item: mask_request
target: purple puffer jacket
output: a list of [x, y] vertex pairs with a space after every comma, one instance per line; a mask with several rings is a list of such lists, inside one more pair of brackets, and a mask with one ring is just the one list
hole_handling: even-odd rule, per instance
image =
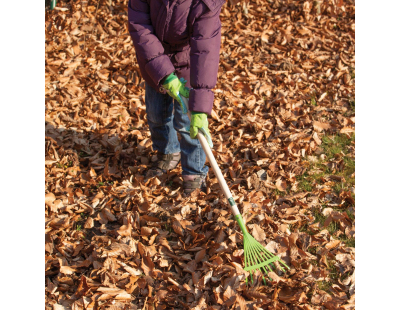
[[161, 80], [168, 75], [175, 71], [178, 77], [182, 77], [189, 82], [185, 85], [194, 89], [190, 91], [189, 104], [189, 110], [210, 114], [213, 106], [214, 94], [212, 90], [216, 84], [219, 61], [219, 55], [221, 40], [221, 26], [219, 15], [225, 0], [130, 0], [128, 7], [129, 30], [135, 49], [141, 73], [146, 82], [158, 91], [161, 85]]

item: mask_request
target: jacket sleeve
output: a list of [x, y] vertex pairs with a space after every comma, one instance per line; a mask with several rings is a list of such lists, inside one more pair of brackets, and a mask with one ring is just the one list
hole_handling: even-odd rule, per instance
[[128, 28], [135, 48], [138, 60], [141, 59], [145, 63], [144, 67], [147, 73], [156, 85], [160, 85], [161, 79], [175, 71], [175, 69], [171, 61], [168, 56], [164, 54], [164, 49], [160, 41], [154, 33], [154, 29], [151, 22], [149, 5], [146, 0], [129, 0], [128, 7]]
[[214, 94], [211, 89], [216, 85], [219, 62], [219, 57], [221, 41], [221, 24], [219, 16], [222, 6], [226, 0], [204, 0], [200, 2], [201, 8], [201, 12], [194, 22], [190, 40], [191, 51], [190, 54], [190, 80], [192, 89], [189, 98], [189, 110], [197, 112], [203, 112], [210, 115], [212, 110], [214, 98]]

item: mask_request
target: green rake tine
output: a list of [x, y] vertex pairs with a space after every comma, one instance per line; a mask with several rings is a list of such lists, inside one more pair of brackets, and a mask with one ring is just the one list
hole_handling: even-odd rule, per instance
[[[265, 265], [264, 267], [261, 267], [260, 271], [264, 270], [262, 271], [264, 271], [263, 276], [263, 281], [266, 286], [266, 280], [264, 274], [268, 274], [267, 270], [265, 269]], [[267, 267], [269, 268], [268, 265]]]
[[[285, 266], [287, 270], [291, 269], [277, 256], [279, 259], [277, 260], [278, 262], [279, 267], [284, 271], [282, 272], [285, 272], [285, 268], [284, 268]], [[271, 259], [272, 258], [275, 256], [272, 253], [268, 252], [265, 248], [260, 245], [259, 245], [261, 250], [265, 251], [266, 254], [267, 252]], [[277, 267], [275, 266], [274, 266], [275, 268]], [[281, 266], [282, 265], [284, 266]]]
[[[267, 250], [260, 244], [258, 244], [259, 248], [265, 253], [271, 257], [268, 258], [272, 258], [275, 256]], [[278, 262], [283, 265], [289, 270], [290, 268], [279, 258]], [[279, 265], [283, 270], [285, 269]]]
[[256, 249], [255, 247], [251, 247], [252, 252], [253, 256], [257, 259], [256, 260], [255, 262], [259, 264], [262, 264], [263, 262], [263, 261], [259, 255], [257, 255]]
[[[264, 250], [263, 253], [266, 254], [267, 258], [269, 254], [269, 257], [270, 255], [269, 259], [273, 258], [273, 255], [267, 252], [264, 251], [266, 251], [265, 248], [263, 248], [260, 244], [260, 248], [262, 248]], [[269, 269], [270, 272], [274, 272], [273, 271], [270, 266], [269, 264], [268, 264], [263, 267], [265, 271], [265, 269], [265, 266]], [[269, 279], [272, 280], [271, 277], [268, 276]], [[266, 270], [265, 272], [266, 272], [267, 275], [268, 273]], [[273, 267], [275, 267], [274, 264]]]
[[252, 258], [251, 260], [252, 264], [247, 267], [250, 267], [253, 265], [256, 265], [258, 261], [256, 257], [253, 252], [253, 250], [251, 246], [247, 246], [249, 247], [248, 252], [251, 258]]
[[[257, 257], [254, 252], [253, 247], [250, 245], [249, 244], [251, 241], [250, 237], [245, 236], [248, 242], [247, 243], [246, 249], [247, 247], [247, 251], [251, 259], [250, 258], [251, 263], [247, 267], [251, 268], [251, 266], [255, 265], [259, 262]], [[249, 271], [251, 275], [251, 279], [253, 284], [253, 279], [252, 275], [254, 272], [254, 270], [249, 270]]]
[[[260, 264], [264, 263], [263, 262], [263, 257], [258, 256], [256, 250], [257, 250], [257, 246], [260, 245], [256, 242], [253, 242], [254, 247], [250, 246], [250, 252], [253, 258], [253, 265]], [[261, 272], [261, 274], [263, 270], [267, 275], [268, 273], [265, 268], [265, 266], [258, 268]], [[264, 284], [266, 285], [266, 280], [264, 276], [264, 275], [262, 276]], [[257, 268], [253, 269], [256, 270], [257, 270]], [[260, 253], [263, 254], [265, 253]], [[269, 269], [269, 266], [268, 267]]]
[[268, 252], [262, 245], [258, 243], [257, 245], [258, 247], [261, 251], [267, 258], [268, 259], [270, 259], [274, 257], [275, 256], [271, 254], [273, 253]]
[[250, 245], [248, 250], [250, 254], [253, 259], [252, 263], [253, 262], [252, 266], [253, 265], [258, 263], [258, 260], [254, 252], [252, 247]]
[[[249, 252], [250, 251], [245, 251], [248, 250], [248, 242], [245, 241], [246, 240], [248, 239], [246, 235], [244, 235], [244, 247], [245, 263], [245, 268], [251, 266], [252, 258]], [[250, 273], [251, 282], [253, 283], [253, 276], [251, 272]], [[246, 285], [247, 283], [247, 277], [246, 279]]]
[[[273, 257], [270, 255], [269, 254], [269, 253], [262, 250], [264, 249], [260, 243], [256, 242], [254, 242], [255, 248], [254, 250], [261, 249], [261, 251], [262, 249], [261, 254], [266, 256], [267, 259], [269, 259]], [[269, 256], [270, 256], [271, 256], [270, 258]]]
[[[255, 254], [254, 253], [257, 248], [262, 249], [260, 248], [264, 248], [260, 245], [262, 244], [256, 243], [255, 244], [256, 248], [252, 248], [253, 252], [253, 256], [254, 255], [260, 259], [257, 259], [257, 260], [259, 264], [263, 264], [264, 260], [260, 258], [260, 257]], [[268, 274], [267, 269], [266, 271], [265, 266], [271, 271], [272, 271], [268, 264], [266, 265], [262, 266], [259, 268], [257, 268], [261, 270], [259, 271], [264, 271], [265, 274]], [[261, 255], [265, 255], [267, 258], [267, 259], [271, 258], [264, 254], [268, 254], [269, 253], [262, 251], [261, 250]], [[266, 281], [264, 275], [263, 278], [264, 284], [266, 284]], [[270, 277], [267, 278], [271, 279]]]
[[[253, 256], [253, 262], [252, 266], [257, 265], [257, 263], [262, 263], [261, 262], [261, 261], [259, 262], [257, 258], [254, 253], [252, 248], [250, 248], [249, 253], [250, 251], [252, 258]], [[249, 267], [251, 267], [250, 265]]]
[[274, 255], [263, 247], [259, 242], [258, 244], [257, 244], [261, 251], [266, 254], [266, 255], [269, 259], [274, 257]]

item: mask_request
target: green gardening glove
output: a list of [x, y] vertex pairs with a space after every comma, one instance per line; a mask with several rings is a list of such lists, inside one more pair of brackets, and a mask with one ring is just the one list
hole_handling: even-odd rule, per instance
[[185, 86], [186, 82], [183, 78], [179, 79], [175, 74], [176, 73], [171, 73], [165, 80], [162, 86], [167, 92], [170, 96], [179, 102], [181, 106], [184, 113], [187, 114], [187, 109], [181, 98], [181, 96], [183, 96], [187, 98], [189, 97], [189, 89]]
[[191, 115], [190, 136], [193, 139], [197, 138], [198, 132], [199, 129], [202, 132], [206, 139], [210, 147], [212, 148], [213, 146], [210, 133], [208, 127], [207, 113], [197, 112], [192, 112]]

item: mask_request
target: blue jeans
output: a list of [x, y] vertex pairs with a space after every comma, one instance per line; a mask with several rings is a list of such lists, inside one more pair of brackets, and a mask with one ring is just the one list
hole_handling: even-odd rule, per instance
[[[163, 94], [159, 93], [146, 83], [145, 90], [145, 99], [147, 118], [154, 150], [166, 154], [181, 152], [182, 175], [201, 175], [206, 176], [209, 168], [205, 164], [206, 156], [198, 139], [191, 139], [190, 134], [187, 128], [190, 128], [190, 121], [187, 115], [183, 113], [182, 109], [179, 103], [167, 94]], [[181, 137], [179, 142], [177, 132], [179, 132]]]

